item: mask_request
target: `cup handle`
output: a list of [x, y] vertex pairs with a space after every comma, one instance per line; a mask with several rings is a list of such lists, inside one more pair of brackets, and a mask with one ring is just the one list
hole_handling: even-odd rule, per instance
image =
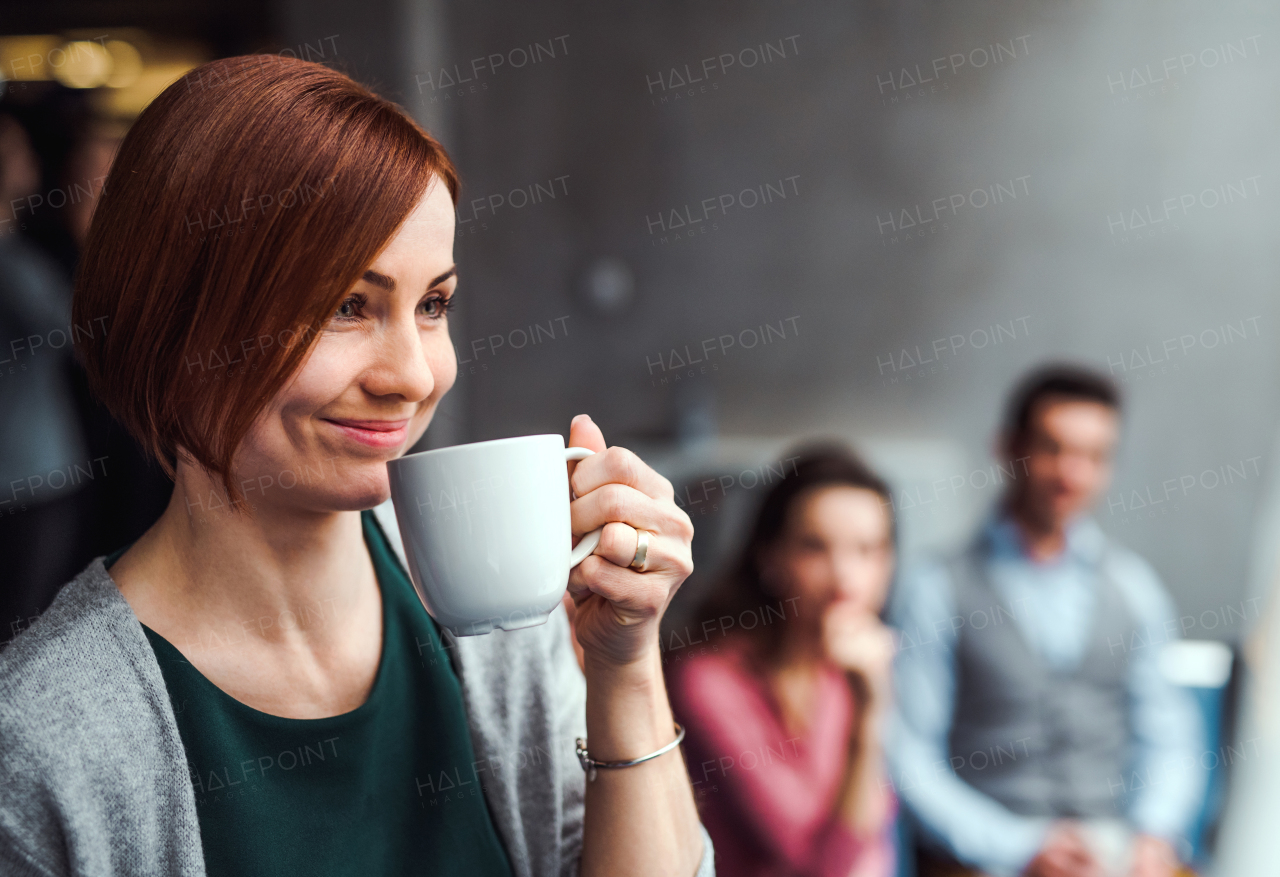
[[[597, 528], [583, 536], [571, 552], [569, 565], [571, 569], [580, 563], [595, 550], [601, 540], [602, 528]], [[565, 461], [578, 461], [595, 454], [590, 449], [579, 447], [569, 447], [565, 449]]]

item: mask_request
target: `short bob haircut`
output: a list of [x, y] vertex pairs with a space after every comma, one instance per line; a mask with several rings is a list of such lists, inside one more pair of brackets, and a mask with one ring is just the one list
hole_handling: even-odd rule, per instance
[[103, 326], [104, 333], [73, 333], [92, 391], [173, 479], [179, 446], [222, 481], [233, 509], [243, 498], [231, 475], [233, 456], [258, 415], [298, 369], [345, 296], [387, 244], [436, 176], [444, 181], [456, 206], [460, 186], [457, 172], [442, 146], [397, 106], [324, 65], [275, 55], [254, 55], [219, 59], [198, 67], [168, 87], [142, 113], [122, 143], [95, 212], [75, 284], [72, 314], [73, 326]]

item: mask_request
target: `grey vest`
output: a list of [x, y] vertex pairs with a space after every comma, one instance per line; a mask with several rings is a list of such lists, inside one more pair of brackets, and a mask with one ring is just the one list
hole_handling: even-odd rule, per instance
[[1128, 763], [1130, 733], [1127, 648], [1114, 649], [1134, 628], [1134, 619], [1108, 570], [1109, 549], [1096, 582], [1094, 612], [1088, 641], [1079, 666], [1069, 673], [1054, 672], [1025, 640], [1012, 606], [1000, 599], [988, 580], [984, 552], [977, 546], [949, 564], [959, 629], [955, 646], [956, 699], [949, 744], [951, 763], [959, 777], [1016, 813], [1031, 816], [1115, 817], [1122, 815], [1124, 799], [1115, 795]]

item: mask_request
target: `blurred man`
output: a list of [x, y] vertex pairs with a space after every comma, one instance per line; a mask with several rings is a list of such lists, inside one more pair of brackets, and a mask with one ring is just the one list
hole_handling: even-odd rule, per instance
[[926, 845], [937, 851], [921, 869], [927, 874], [981, 873], [1038, 877], [1167, 877], [1178, 870], [1177, 847], [1201, 804], [1205, 775], [1191, 767], [1203, 747], [1195, 703], [1159, 671], [1160, 644], [1177, 634], [1176, 612], [1151, 566], [1107, 537], [1087, 512], [1108, 486], [1119, 429], [1119, 394], [1106, 378], [1072, 367], [1051, 367], [1030, 376], [1011, 400], [1000, 449], [1014, 478], [1002, 502], [968, 549], [947, 563], [931, 565], [904, 576], [890, 613], [902, 637], [895, 668], [899, 712], [890, 755], [897, 791], [922, 829]]

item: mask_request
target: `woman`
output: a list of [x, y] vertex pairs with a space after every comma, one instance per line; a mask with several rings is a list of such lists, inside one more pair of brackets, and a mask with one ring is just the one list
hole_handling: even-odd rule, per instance
[[716, 846], [719, 872], [734, 877], [802, 875], [877, 877], [893, 874], [896, 801], [881, 764], [880, 729], [889, 701], [893, 637], [879, 618], [894, 567], [894, 537], [887, 485], [854, 456], [839, 446], [822, 446], [787, 456], [796, 465], [766, 494], [740, 561], [698, 617], [726, 636], [688, 661], [669, 651], [672, 698], [677, 717], [688, 726], [688, 759], [703, 818]]
[[[674, 590], [690, 571], [691, 523], [674, 505], [671, 485], [626, 450], [609, 448], [589, 417], [574, 418], [569, 442], [598, 452], [571, 471], [573, 533], [604, 527], [600, 546], [570, 576], [585, 673], [576, 666], [563, 611], [538, 628], [458, 640], [440, 632], [410, 590], [385, 468], [421, 437], [457, 370], [445, 317], [458, 291], [452, 252], [458, 180], [447, 155], [403, 111], [323, 66], [275, 56], [250, 56], [205, 64], [166, 90], [143, 112], [122, 146], [91, 227], [74, 301], [74, 325], [107, 329], [75, 339], [96, 393], [176, 482], [165, 514], [135, 543], [89, 565], [0, 657], [0, 874], [712, 874], [712, 859], [680, 758], [672, 752], [586, 782], [573, 740], [585, 735], [591, 759], [622, 762], [661, 750], [676, 736], [662, 678], [656, 625]], [[640, 530], [648, 532], [647, 558], [639, 562]]]

